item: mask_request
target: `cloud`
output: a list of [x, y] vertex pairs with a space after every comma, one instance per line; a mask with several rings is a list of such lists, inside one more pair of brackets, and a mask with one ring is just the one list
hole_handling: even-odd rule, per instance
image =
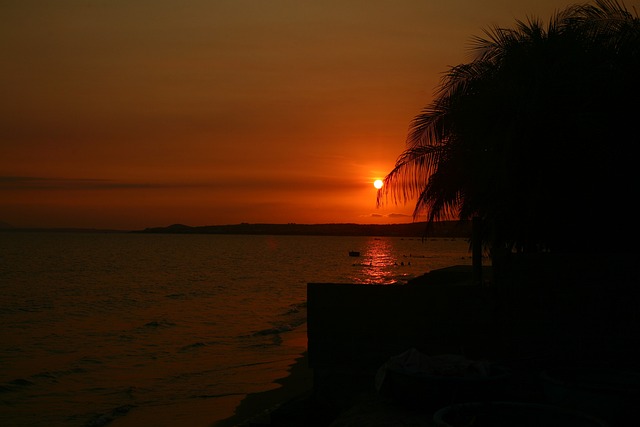
[[413, 217], [410, 215], [398, 213], [392, 213], [388, 215], [388, 217], [393, 218], [408, 218]]
[[105, 179], [79, 178], [54, 178], [38, 177], [16, 176], [0, 176], [0, 190], [46, 190], [57, 191], [61, 190], [65, 191], [72, 190], [98, 190], [131, 189], [166, 188], [176, 187], [176, 184], [151, 183], [121, 182], [114, 180]]
[[412, 215], [405, 214], [399, 213], [392, 213], [384, 215], [382, 214], [377, 213], [373, 213], [369, 215], [370, 217], [381, 218], [385, 217], [390, 218], [412, 218]]
[[376, 213], [372, 213], [367, 215], [363, 215], [363, 217], [376, 218], [380, 218], [399, 219], [413, 219], [413, 216], [409, 214], [395, 213], [384, 214]]
[[342, 190], [348, 190], [361, 188], [362, 184], [357, 182], [333, 177], [307, 176], [251, 177], [244, 177], [228, 176], [213, 180], [195, 181], [140, 182], [134, 181], [123, 181], [112, 179], [82, 178], [58, 178], [23, 176], [0, 176], [0, 190], [18, 191], [27, 190], [50, 191], [72, 191], [76, 190], [91, 191], [122, 190], [169, 190], [192, 189], [270, 191], [289, 191], [298, 192], [321, 191], [332, 192]]

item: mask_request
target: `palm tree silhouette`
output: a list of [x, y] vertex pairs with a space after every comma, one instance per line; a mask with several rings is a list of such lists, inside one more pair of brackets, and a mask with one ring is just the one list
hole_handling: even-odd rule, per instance
[[517, 21], [514, 28], [493, 28], [473, 40], [476, 57], [472, 62], [452, 67], [444, 76], [433, 101], [412, 122], [405, 151], [400, 155], [393, 170], [387, 175], [377, 197], [377, 204], [416, 201], [414, 219], [424, 214], [430, 223], [441, 219], [481, 217], [483, 223], [482, 238], [485, 249], [528, 252], [547, 251], [557, 252], [633, 250], [640, 236], [636, 222], [631, 220], [638, 188], [635, 151], [640, 145], [638, 130], [640, 90], [640, 19], [615, 0], [598, 0], [592, 5], [574, 5], [556, 13], [545, 27], [539, 20]]

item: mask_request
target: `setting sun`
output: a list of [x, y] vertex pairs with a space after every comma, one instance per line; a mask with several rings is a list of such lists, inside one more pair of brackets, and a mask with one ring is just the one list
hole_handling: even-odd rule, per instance
[[373, 184], [376, 189], [380, 189], [383, 185], [383, 181], [379, 179], [376, 179]]

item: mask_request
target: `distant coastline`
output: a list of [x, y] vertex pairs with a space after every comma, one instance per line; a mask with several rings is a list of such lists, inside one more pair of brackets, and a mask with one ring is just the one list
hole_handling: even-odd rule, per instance
[[471, 237], [471, 223], [464, 221], [442, 221], [428, 226], [426, 222], [421, 222], [394, 224], [366, 224], [344, 223], [320, 224], [299, 224], [295, 223], [283, 224], [255, 224], [245, 223], [230, 225], [198, 226], [194, 227], [180, 224], [176, 224], [166, 227], [148, 228], [137, 233], [204, 234], [284, 235], [350, 236], [379, 236], [402, 237]]
[[286, 235], [349, 236], [427, 237], [450, 237], [469, 238], [471, 234], [471, 224], [467, 221], [441, 221], [428, 226], [426, 222], [401, 223], [397, 224], [367, 224], [345, 223], [313, 224], [303, 224], [291, 223], [287, 224], [247, 223], [225, 225], [191, 226], [180, 224], [175, 224], [164, 227], [152, 227], [141, 230], [119, 230], [84, 228], [23, 228], [7, 226], [0, 227], [0, 231], [17, 232], [48, 232], [71, 233], [131, 233], [154, 234], [191, 234]]
[[27, 233], [32, 232], [62, 233], [100, 233], [104, 234], [119, 233], [131, 233], [130, 230], [98, 229], [92, 228], [78, 228], [66, 227], [56, 228], [34, 227], [0, 227], [0, 232], [14, 232], [18, 233], [23, 232]]

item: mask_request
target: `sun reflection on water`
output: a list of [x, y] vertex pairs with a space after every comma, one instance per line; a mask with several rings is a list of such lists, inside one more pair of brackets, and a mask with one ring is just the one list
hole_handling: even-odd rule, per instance
[[359, 277], [354, 278], [356, 283], [367, 284], [392, 284], [397, 283], [404, 277], [409, 274], [400, 270], [400, 268], [405, 266], [405, 261], [397, 258], [392, 244], [390, 240], [382, 238], [371, 238], [366, 243], [360, 259], [354, 266], [361, 268]]

